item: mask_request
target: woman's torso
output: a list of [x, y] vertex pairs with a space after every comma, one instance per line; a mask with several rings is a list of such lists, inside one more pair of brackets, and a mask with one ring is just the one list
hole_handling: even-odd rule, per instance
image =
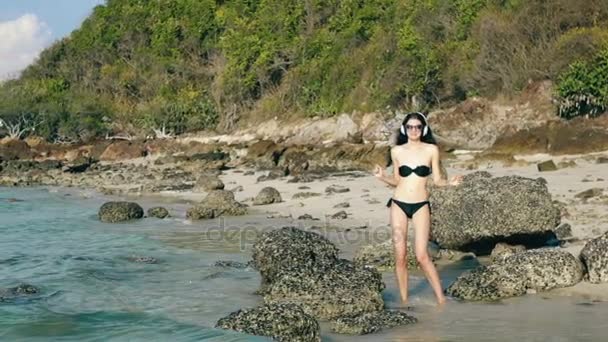
[[[428, 178], [430, 177], [431, 159], [431, 154], [427, 144], [423, 143], [417, 146], [408, 146], [408, 144], [402, 145], [396, 153], [397, 165], [392, 166], [401, 168], [399, 180], [394, 192], [393, 198], [400, 201], [412, 203], [424, 201], [428, 200], [429, 195], [426, 187]], [[409, 173], [406, 177], [402, 173], [406, 174]]]

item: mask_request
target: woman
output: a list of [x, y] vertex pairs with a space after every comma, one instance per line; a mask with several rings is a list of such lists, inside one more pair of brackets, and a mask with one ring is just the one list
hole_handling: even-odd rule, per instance
[[435, 186], [459, 185], [463, 176], [455, 176], [448, 182], [442, 178], [439, 163], [439, 151], [425, 116], [421, 113], [415, 112], [407, 114], [399, 130], [396, 146], [391, 148], [391, 156], [394, 172], [392, 176], [387, 176], [382, 167], [375, 165], [374, 175], [387, 184], [396, 187], [393, 198], [389, 199], [390, 215], [390, 220], [393, 232], [396, 264], [396, 273], [402, 302], [408, 303], [407, 240], [408, 218], [412, 220], [415, 230], [415, 255], [433, 290], [439, 304], [446, 303], [437, 271], [427, 252], [427, 248], [430, 232], [430, 204], [428, 200], [429, 196], [426, 185], [428, 176], [432, 175]]

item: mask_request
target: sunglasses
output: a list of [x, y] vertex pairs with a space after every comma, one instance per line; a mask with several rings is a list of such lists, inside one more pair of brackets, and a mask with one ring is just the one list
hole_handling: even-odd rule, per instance
[[420, 131], [421, 130], [423, 126], [421, 125], [407, 125], [405, 126], [407, 130], [416, 130]]

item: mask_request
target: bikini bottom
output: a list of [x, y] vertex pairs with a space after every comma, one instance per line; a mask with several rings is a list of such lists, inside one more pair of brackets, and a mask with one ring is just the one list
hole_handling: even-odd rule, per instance
[[391, 207], [391, 202], [393, 202], [398, 205], [405, 214], [407, 217], [411, 219], [416, 212], [421, 208], [426, 205], [428, 205], [429, 206], [429, 210], [430, 212], [430, 203], [429, 201], [425, 201], [414, 203], [408, 203], [396, 200], [392, 198], [391, 197], [387, 203], [387, 207]]

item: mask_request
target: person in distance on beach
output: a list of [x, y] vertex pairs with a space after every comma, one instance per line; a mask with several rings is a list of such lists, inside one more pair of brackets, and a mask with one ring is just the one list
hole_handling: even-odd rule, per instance
[[387, 204], [390, 209], [390, 220], [395, 251], [396, 274], [402, 302], [407, 304], [408, 296], [407, 242], [408, 218], [412, 221], [415, 228], [415, 241], [414, 246], [416, 258], [432, 288], [439, 304], [446, 303], [438, 273], [428, 253], [427, 248], [430, 234], [431, 212], [428, 192], [426, 187], [428, 178], [432, 175], [434, 184], [438, 186], [456, 186], [460, 184], [463, 176], [454, 176], [449, 182], [441, 177], [439, 150], [425, 116], [419, 112], [414, 112], [406, 115], [399, 130], [395, 146], [391, 148], [391, 158], [394, 170], [393, 175], [388, 176], [380, 165], [376, 165], [374, 169], [374, 177], [396, 188], [392, 197]]

